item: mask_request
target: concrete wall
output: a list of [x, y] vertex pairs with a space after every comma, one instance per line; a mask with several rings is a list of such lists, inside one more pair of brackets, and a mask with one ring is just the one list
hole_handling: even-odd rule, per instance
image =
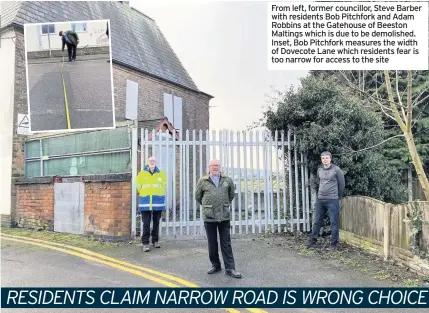
[[[27, 52], [41, 51], [52, 50], [58, 50], [62, 48], [62, 42], [59, 36], [59, 31], [64, 30], [62, 31], [72, 30], [72, 23], [68, 22], [66, 23], [55, 23], [55, 31], [49, 35], [47, 34], [42, 34], [42, 25], [38, 24], [30, 25], [26, 26], [25, 33]], [[87, 27], [85, 31], [76, 31], [80, 39], [79, 48], [88, 45], [88, 47], [103, 46], [109, 46], [109, 40], [106, 34], [107, 25], [107, 21], [87, 21]]]
[[11, 192], [12, 160], [13, 138], [14, 95], [15, 63], [15, 45], [13, 41], [16, 33], [12, 30], [7, 30], [1, 34], [0, 61], [0, 68], [2, 73], [0, 77], [0, 141], [2, 144], [2, 149], [0, 149], [0, 164], [3, 164], [0, 168], [0, 199], [2, 199], [2, 204], [0, 207], [0, 214], [8, 216], [5, 221], [10, 220], [11, 206], [11, 200], [10, 196]]
[[[341, 239], [353, 244], [356, 244], [372, 252], [383, 255], [387, 259], [392, 258], [418, 272], [429, 274], [429, 264], [425, 262], [412, 252], [412, 225], [403, 221], [412, 215], [412, 203], [408, 203], [399, 205], [394, 205], [370, 198], [366, 197], [348, 197], [342, 200], [342, 208], [340, 219]], [[419, 236], [418, 246], [421, 251], [425, 252], [429, 252], [429, 229], [427, 225], [423, 225], [422, 230]], [[429, 202], [415, 202], [414, 204], [419, 206], [426, 221], [429, 221]]]

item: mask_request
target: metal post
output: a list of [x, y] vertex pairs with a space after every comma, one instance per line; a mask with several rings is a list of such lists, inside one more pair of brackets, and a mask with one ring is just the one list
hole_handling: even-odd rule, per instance
[[257, 175], [258, 175], [257, 182], [257, 193], [258, 199], [257, 197], [258, 215], [258, 227], [259, 233], [262, 233], [261, 218], [261, 198], [260, 200], [261, 194], [261, 176], [260, 155], [260, 135], [258, 129], [256, 132], [256, 151]]
[[[316, 187], [311, 184], [310, 183], [311, 199], [311, 206], [310, 211], [313, 215], [315, 208], [316, 210], [317, 193], [317, 191]], [[315, 173], [310, 173], [310, 182], [314, 182], [316, 179], [316, 175], [313, 174]]]
[[295, 192], [296, 208], [297, 228], [298, 233], [301, 229], [300, 208], [299, 189], [298, 172], [298, 166], [297, 149], [297, 145], [296, 134], [294, 134], [294, 153], [295, 173]]
[[291, 220], [290, 227], [292, 233], [294, 231], [294, 227], [293, 200], [293, 183], [292, 179], [293, 171], [292, 161], [291, 150], [291, 132], [292, 131], [288, 130], [288, 136], [287, 134], [288, 140], [288, 155], [289, 175], [289, 192], [290, 202], [289, 200], [290, 208], [290, 222]]
[[244, 203], [245, 203], [244, 207], [246, 231], [246, 234], [248, 234], [249, 227], [248, 222], [249, 222], [248, 213], [248, 183], [247, 156], [247, 142], [246, 131], [243, 131], [243, 147], [244, 175]]
[[[278, 233], [282, 232], [281, 231], [281, 216], [280, 197], [280, 177], [279, 162], [279, 158], [278, 154], [279, 148], [278, 146], [279, 142], [278, 134], [278, 130], [276, 130], [275, 133], [275, 147], [276, 167], [276, 175], [277, 195], [277, 211], [278, 217], [277, 215], [278, 221]], [[274, 211], [273, 214], [274, 216]]]
[[48, 25], [48, 38], [49, 52], [49, 57], [53, 56], [52, 55], [50, 41], [50, 25]]
[[283, 199], [283, 211], [285, 223], [284, 232], [287, 232], [287, 202], [286, 191], [287, 191], [286, 184], [287, 186], [286, 177], [286, 173], [285, 166], [286, 168], [285, 161], [285, 141], [284, 130], [282, 130], [281, 133], [281, 157], [282, 171], [283, 179], [282, 183]]
[[[203, 132], [200, 128], [199, 133], [199, 162], [200, 160], [199, 167], [199, 179], [204, 176], [203, 165]], [[203, 210], [201, 205], [199, 205], [200, 225], [200, 234], [203, 235], [204, 231], [203, 214]], [[207, 137], [206, 135], [206, 147], [207, 145], [208, 135]]]
[[[234, 167], [235, 169], [234, 156], [234, 148], [235, 144], [234, 139], [234, 134], [232, 130], [230, 133], [231, 157], [231, 161], [232, 171], [231, 176], [234, 182], [235, 183], [236, 183], [235, 174]], [[235, 217], [236, 219], [235, 201], [233, 201], [232, 204], [231, 215], [232, 213], [232, 234], [235, 234], [236, 232], [236, 226]], [[234, 192], [238, 191], [236, 187]], [[234, 200], [237, 199], [237, 196], [236, 196]]]
[[305, 188], [304, 160], [304, 156], [301, 152], [300, 155], [301, 166], [300, 164], [301, 171], [301, 196], [303, 224], [303, 229], [306, 233], [307, 229], [306, 227], [307, 225], [306, 217], [307, 219], [306, 212], [306, 207]]
[[131, 236], [133, 239], [136, 235], [136, 221], [137, 201], [137, 188], [136, 184], [137, 170], [137, 160], [138, 132], [137, 134], [138, 128], [138, 121], [134, 119], [133, 123], [132, 134], [132, 201], [131, 224]]

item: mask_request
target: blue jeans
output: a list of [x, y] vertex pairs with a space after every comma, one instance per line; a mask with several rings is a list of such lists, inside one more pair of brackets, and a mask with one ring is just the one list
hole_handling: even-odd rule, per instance
[[311, 237], [311, 242], [316, 242], [318, 236], [323, 223], [324, 218], [326, 210], [328, 210], [331, 228], [331, 245], [335, 247], [338, 243], [339, 239], [339, 199], [318, 199], [316, 203], [315, 216]]

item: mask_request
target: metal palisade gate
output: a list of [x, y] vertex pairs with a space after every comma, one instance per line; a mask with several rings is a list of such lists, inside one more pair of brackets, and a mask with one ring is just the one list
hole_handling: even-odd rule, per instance
[[[273, 137], [269, 131], [200, 131], [193, 130], [180, 133], [178, 139], [170, 134], [141, 129], [140, 171], [147, 163], [147, 159], [153, 155], [157, 158], [158, 167], [167, 173], [168, 184], [166, 196], [167, 209], [160, 224], [160, 234], [164, 236], [191, 235], [205, 235], [203, 219], [200, 208], [194, 197], [198, 179], [207, 174], [209, 159], [219, 159], [222, 172], [233, 179], [236, 187], [235, 196], [231, 206], [231, 222], [233, 234], [304, 231], [310, 231], [310, 199], [309, 176], [305, 155], [298, 153], [296, 147], [296, 136], [275, 130]], [[137, 223], [137, 233], [141, 233], [142, 225]]]

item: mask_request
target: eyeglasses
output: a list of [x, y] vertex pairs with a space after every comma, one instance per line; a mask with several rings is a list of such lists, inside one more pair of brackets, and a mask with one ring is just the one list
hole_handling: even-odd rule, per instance
[[213, 164], [209, 166], [213, 167], [219, 167], [221, 165], [217, 164]]

